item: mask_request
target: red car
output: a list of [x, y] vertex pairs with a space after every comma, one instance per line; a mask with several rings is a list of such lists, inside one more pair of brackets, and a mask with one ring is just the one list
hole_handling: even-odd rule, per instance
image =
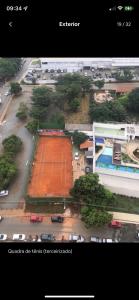
[[121, 226], [123, 225], [119, 222], [114, 220], [112, 220], [110, 224], [110, 227], [119, 228], [123, 227]]
[[30, 218], [30, 222], [34, 222], [32, 223], [38, 222], [42, 222], [43, 221], [43, 217], [42, 216], [32, 215]]

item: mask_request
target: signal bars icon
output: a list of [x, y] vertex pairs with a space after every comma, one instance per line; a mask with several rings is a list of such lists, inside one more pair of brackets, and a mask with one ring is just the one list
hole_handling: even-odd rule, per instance
[[119, 7], [113, 6], [115, 7], [109, 8], [109, 11], [116, 11], [116, 9], [117, 9], [121, 11], [123, 8], [123, 6], [117, 6]]

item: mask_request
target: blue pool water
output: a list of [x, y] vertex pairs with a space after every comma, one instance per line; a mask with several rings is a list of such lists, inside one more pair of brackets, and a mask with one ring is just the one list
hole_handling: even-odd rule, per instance
[[112, 156], [108, 155], [102, 155], [104, 154], [100, 155], [97, 161], [97, 162], [102, 163], [108, 164], [112, 164]]
[[108, 147], [106, 147], [102, 155], [100, 155], [96, 163], [96, 167], [111, 169], [119, 171], [121, 171], [133, 173], [139, 173], [139, 168], [123, 166], [116, 165], [112, 164], [112, 155], [113, 149]]

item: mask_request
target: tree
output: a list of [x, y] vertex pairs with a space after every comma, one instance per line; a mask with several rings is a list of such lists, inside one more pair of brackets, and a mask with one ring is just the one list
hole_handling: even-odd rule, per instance
[[124, 120], [126, 120], [127, 115], [125, 107], [119, 102], [121, 101], [114, 101], [109, 102], [107, 101], [105, 102], [100, 104], [93, 102], [91, 103], [89, 112], [91, 120], [92, 121], [104, 122], [107, 121], [116, 121], [120, 122]]
[[18, 136], [14, 135], [9, 136], [8, 138], [4, 139], [2, 143], [4, 148], [5, 153], [9, 153], [10, 155], [14, 156], [21, 150], [22, 146], [22, 144], [23, 144], [21, 140]]
[[17, 95], [21, 93], [22, 89], [22, 88], [18, 82], [13, 82], [10, 84], [10, 88], [11, 94]]
[[52, 90], [46, 87], [38, 87], [33, 89], [32, 104], [34, 106], [44, 107], [48, 107], [51, 102], [52, 102], [54, 97], [53, 92]]
[[5, 81], [3, 80], [10, 79], [12, 77], [17, 73], [21, 66], [21, 58], [0, 58], [0, 80]]
[[128, 110], [133, 112], [135, 113], [139, 113], [139, 88], [137, 88], [133, 90], [128, 94], [128, 101], [127, 106]]
[[86, 93], [90, 91], [93, 81], [92, 80], [90, 77], [85, 77], [83, 76], [81, 80], [81, 84], [83, 92], [84, 93]]
[[123, 69], [125, 70], [120, 71], [115, 74], [115, 79], [120, 82], [127, 82], [132, 80], [133, 76], [131, 72], [128, 68]]
[[98, 210], [94, 208], [91, 208], [86, 206], [81, 209], [81, 213], [82, 219], [85, 223], [87, 227], [95, 226], [99, 227], [110, 223], [113, 217], [112, 214], [111, 214], [104, 210]]
[[56, 91], [54, 92], [53, 103], [61, 109], [64, 110], [65, 98], [64, 94], [61, 92]]
[[17, 173], [17, 168], [13, 160], [11, 162], [11, 158], [9, 159], [8, 160], [8, 156], [6, 156], [2, 155], [4, 156], [0, 156], [0, 190], [6, 189], [13, 179]]
[[75, 131], [74, 132], [72, 135], [74, 144], [78, 147], [79, 147], [81, 143], [82, 143], [86, 140], [88, 139], [87, 135], [81, 132]]
[[77, 74], [67, 74], [63, 76], [59, 76], [58, 81], [57, 79], [56, 91], [57, 91], [65, 95], [65, 98], [69, 101], [73, 99], [74, 98], [78, 98], [83, 94], [81, 93], [85, 93], [89, 91], [91, 87], [92, 81], [90, 78], [87, 78], [81, 75], [76, 73]]
[[40, 129], [38, 128], [39, 124], [38, 120], [35, 119], [29, 122], [28, 123], [25, 127], [32, 133], [33, 133], [33, 134], [37, 132], [37, 129]]
[[38, 106], [40, 105], [36, 106], [35, 105], [33, 106], [32, 107], [30, 111], [30, 116], [34, 118], [35, 119], [40, 120], [44, 120], [46, 118], [48, 110], [48, 108], [44, 106], [45, 107], [41, 106]]
[[22, 120], [25, 120], [27, 118], [28, 112], [28, 108], [26, 104], [22, 102], [21, 102], [17, 113], [16, 116], [17, 117]]
[[78, 109], [80, 105], [80, 102], [78, 98], [74, 98], [73, 100], [69, 102], [69, 106], [71, 111], [74, 112], [76, 112]]
[[100, 89], [104, 86], [105, 81], [103, 80], [98, 80], [93, 83]]

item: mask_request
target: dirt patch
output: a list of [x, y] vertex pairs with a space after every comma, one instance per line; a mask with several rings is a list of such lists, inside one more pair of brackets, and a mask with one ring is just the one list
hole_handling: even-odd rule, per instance
[[86, 95], [86, 96], [82, 98], [79, 111], [75, 113], [65, 113], [65, 123], [78, 123], [76, 124], [84, 123], [82, 124], [90, 123], [89, 110], [89, 103], [90, 103], [89, 99], [89, 95]]

